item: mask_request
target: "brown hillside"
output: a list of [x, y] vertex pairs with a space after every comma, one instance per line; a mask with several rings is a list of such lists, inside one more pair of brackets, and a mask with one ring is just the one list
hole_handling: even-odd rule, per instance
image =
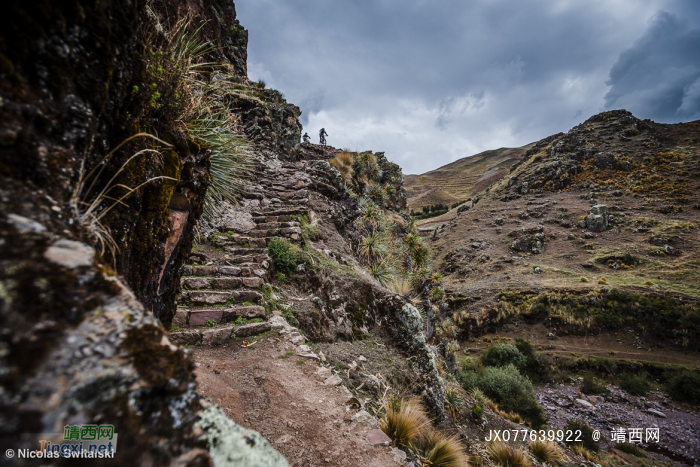
[[[626, 111], [612, 111], [595, 116], [567, 133], [542, 140], [527, 152], [521, 163], [488, 190], [480, 194], [478, 202], [438, 228], [438, 234], [429, 240], [433, 248], [433, 263], [445, 273], [445, 284], [452, 301], [451, 312], [465, 312], [480, 323], [488, 322], [487, 313], [527, 313], [539, 300], [546, 303], [550, 314], [547, 323], [554, 331], [583, 333], [612, 328], [601, 324], [597, 299], [605, 302], [608, 291], [616, 289], [643, 296], [673, 301], [672, 308], [686, 307], [695, 317], [700, 297], [700, 238], [698, 234], [700, 201], [700, 122], [670, 125], [638, 120]], [[570, 303], [559, 307], [551, 304], [566, 300], [580, 301], [585, 294], [596, 306], [583, 306], [575, 314]], [[690, 336], [668, 328], [668, 342], [688, 346]], [[607, 214], [598, 218], [589, 215], [595, 205], [607, 206]], [[616, 316], [613, 328], [628, 319]], [[595, 223], [605, 216], [607, 226]], [[504, 293], [513, 293], [509, 297], [504, 305]]]
[[518, 148], [503, 148], [483, 152], [470, 157], [466, 157], [434, 170], [420, 175], [408, 175], [404, 177], [404, 184], [407, 191], [409, 207], [413, 210], [419, 210], [426, 206], [437, 204], [443, 204], [450, 205], [464, 201], [501, 178], [508, 173], [510, 167], [521, 159], [523, 155], [532, 145], [528, 145]]

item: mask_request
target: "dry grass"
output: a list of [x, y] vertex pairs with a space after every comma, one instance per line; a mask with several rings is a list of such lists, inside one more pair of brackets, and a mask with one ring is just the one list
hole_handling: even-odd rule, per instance
[[497, 442], [492, 442], [487, 444], [487, 450], [492, 460], [499, 465], [506, 467], [531, 467], [531, 463], [526, 454], [522, 451], [505, 443], [499, 441]]
[[520, 424], [524, 423], [524, 419], [518, 414], [514, 412], [508, 412], [501, 410], [495, 402], [488, 398], [486, 398], [485, 401], [486, 405], [497, 415], [503, 418], [515, 423]]
[[416, 442], [416, 446], [427, 465], [434, 467], [466, 467], [469, 462], [469, 458], [465, 453], [461, 444], [458, 438], [454, 436], [449, 437], [435, 430], [430, 430], [418, 438]]
[[571, 446], [571, 450], [578, 455], [584, 458], [589, 461], [594, 462], [598, 459], [597, 458], [594, 453], [580, 444], [575, 444]]
[[[86, 171], [84, 159], [80, 169], [79, 178], [69, 202], [74, 215], [77, 221], [86, 231], [92, 243], [100, 252], [103, 257], [107, 252], [114, 259], [119, 249], [108, 228], [105, 224], [106, 217], [115, 208], [119, 206], [127, 206], [124, 201], [142, 187], [154, 181], [165, 180], [177, 182], [174, 178], [165, 176], [151, 177], [134, 187], [130, 187], [116, 181], [132, 161], [142, 156], [152, 155], [157, 158], [159, 164], [162, 165], [161, 154], [157, 149], [143, 149], [130, 156], [118, 169], [107, 182], [100, 185], [100, 177], [112, 158], [124, 145], [133, 140], [145, 138], [169, 147], [168, 143], [148, 133], [139, 133], [124, 140], [101, 159], [91, 170]], [[96, 193], [99, 184], [101, 190]]]
[[334, 158], [329, 161], [329, 164], [334, 168], [338, 170], [346, 181], [351, 181], [354, 173], [352, 168], [354, 159], [354, 153], [346, 151], [340, 151]]
[[408, 278], [399, 276], [397, 276], [387, 281], [386, 286], [387, 288], [396, 293], [403, 296], [410, 295], [413, 289], [412, 281]]
[[562, 463], [564, 459], [564, 455], [562, 450], [556, 443], [549, 441], [544, 441], [536, 440], [530, 444], [529, 448], [531, 453], [540, 461], [544, 463], [555, 464], [557, 465]]
[[385, 414], [380, 423], [381, 428], [394, 442], [398, 446], [407, 447], [414, 443], [423, 432], [430, 427], [430, 421], [424, 409], [418, 400], [414, 399], [401, 399], [389, 401], [384, 403]]

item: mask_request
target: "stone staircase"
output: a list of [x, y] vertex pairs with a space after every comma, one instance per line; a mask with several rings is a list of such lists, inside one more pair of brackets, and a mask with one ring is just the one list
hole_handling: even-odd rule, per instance
[[299, 216], [308, 215], [308, 188], [310, 181], [302, 163], [283, 164], [277, 160], [258, 165], [251, 177], [251, 185], [246, 187], [241, 204], [231, 214], [232, 222], [222, 219], [220, 231], [195, 249], [190, 256], [190, 264], [184, 265], [181, 283], [181, 293], [177, 311], [172, 323], [171, 340], [182, 345], [219, 344], [233, 337], [246, 337], [271, 330], [269, 318], [273, 315], [266, 310], [265, 292], [270, 275], [271, 262], [266, 245], [274, 238], [286, 238], [294, 242], [301, 238]]

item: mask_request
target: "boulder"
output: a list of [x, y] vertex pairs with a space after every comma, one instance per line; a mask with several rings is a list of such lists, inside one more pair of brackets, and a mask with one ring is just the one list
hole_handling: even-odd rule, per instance
[[600, 204], [596, 204], [590, 208], [590, 212], [586, 219], [586, 227], [590, 230], [594, 232], [602, 232], [608, 229], [609, 225], [609, 218], [608, 209], [606, 205]]

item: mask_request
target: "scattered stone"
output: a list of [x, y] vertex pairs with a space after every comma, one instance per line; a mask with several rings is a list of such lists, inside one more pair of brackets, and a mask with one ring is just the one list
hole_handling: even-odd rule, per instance
[[321, 380], [326, 380], [331, 374], [331, 369], [323, 366], [320, 366], [316, 372], [314, 374], [317, 378]]
[[583, 399], [578, 399], [578, 398], [574, 400], [575, 403], [580, 406], [587, 409], [595, 410], [595, 406], [588, 401]]
[[353, 415], [350, 420], [350, 431], [355, 432], [366, 432], [375, 429], [379, 429], [379, 424], [377, 420], [365, 410], [361, 410]]
[[405, 461], [406, 463], [407, 456], [405, 452], [400, 449], [396, 448], [392, 448], [391, 451], [395, 461], [400, 465], [402, 465]]
[[339, 376], [335, 375], [331, 375], [324, 381], [324, 385], [335, 386], [342, 384], [342, 380]]
[[650, 408], [651, 409], [647, 409], [646, 412], [651, 414], [660, 418], [667, 418], [667, 415], [664, 413], [658, 410]]
[[275, 441], [275, 444], [285, 444], [292, 440], [293, 440], [293, 436], [289, 434], [285, 434], [281, 436]]
[[603, 402], [605, 401], [604, 397], [600, 396], [586, 396], [586, 399], [590, 402], [594, 404], [598, 404]]
[[59, 239], [48, 248], [44, 253], [44, 257], [48, 260], [54, 263], [70, 269], [91, 266], [94, 258], [95, 252], [93, 248], [83, 243], [76, 241], [64, 239]]
[[21, 233], [41, 233], [46, 231], [46, 227], [42, 224], [31, 219], [15, 214], [8, 214], [7, 218], [10, 223], [15, 229]]
[[536, 274], [540, 274], [544, 271], [539, 267], [534, 267], [533, 270], [534, 273]]
[[373, 429], [367, 433], [366, 438], [369, 444], [374, 446], [379, 445], [383, 445], [387, 446], [391, 444], [392, 440], [380, 429]]

